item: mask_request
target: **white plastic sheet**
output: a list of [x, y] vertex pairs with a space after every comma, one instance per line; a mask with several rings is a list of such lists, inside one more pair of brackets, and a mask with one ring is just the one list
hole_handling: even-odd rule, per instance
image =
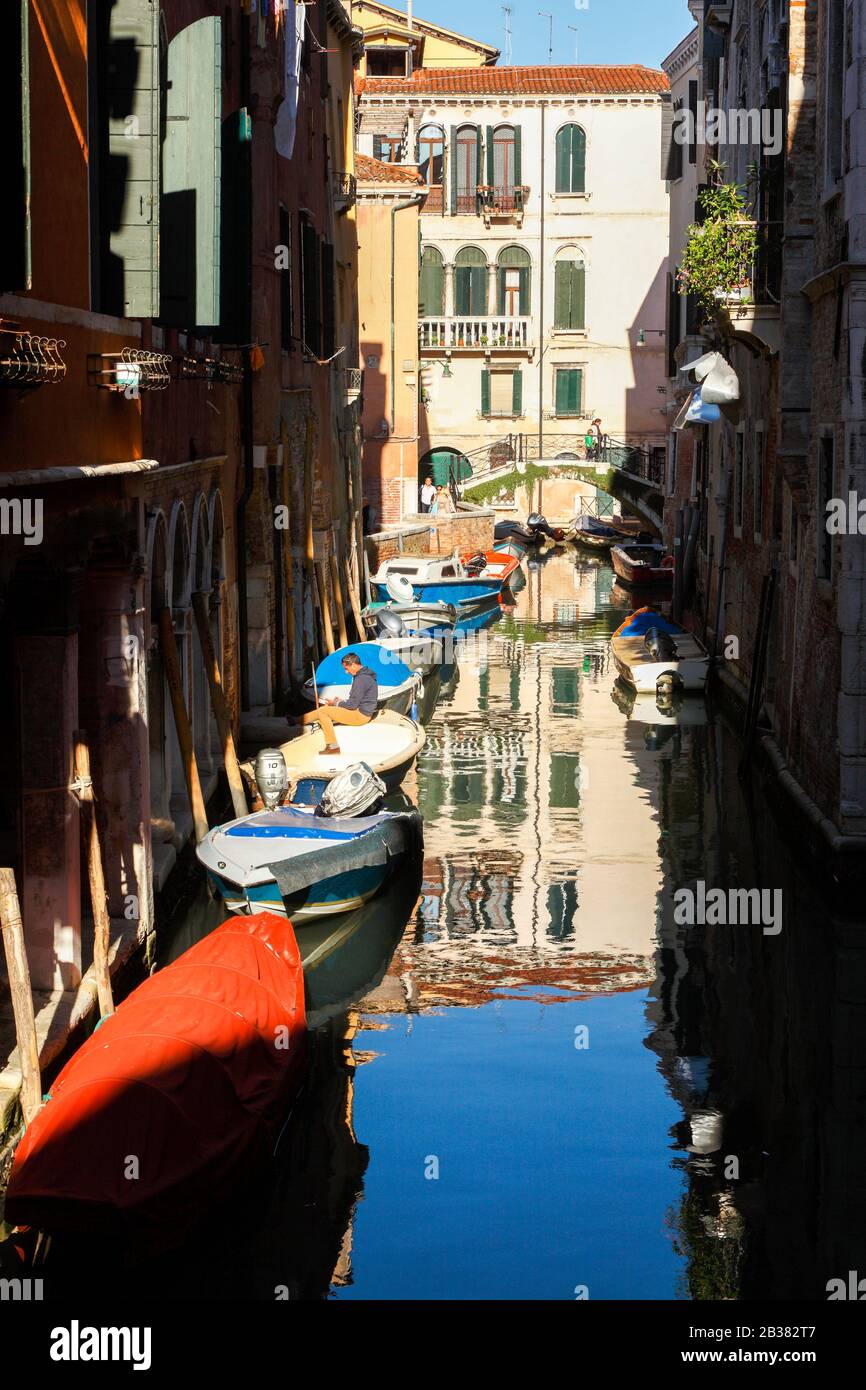
[[284, 158], [290, 159], [293, 153], [296, 133], [301, 59], [306, 35], [306, 15], [307, 5], [293, 0], [282, 0], [285, 24], [285, 41], [284, 96], [277, 113], [274, 132], [277, 152]]

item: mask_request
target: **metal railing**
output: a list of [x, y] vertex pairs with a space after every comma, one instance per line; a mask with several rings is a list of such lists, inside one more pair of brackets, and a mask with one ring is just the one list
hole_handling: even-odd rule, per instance
[[435, 316], [422, 318], [419, 322], [419, 339], [421, 348], [451, 350], [486, 350], [527, 351], [532, 345], [532, 319], [528, 316], [503, 317], [467, 316]]
[[477, 191], [479, 207], [485, 215], [507, 217], [523, 214], [530, 192], [529, 187], [521, 185], [479, 185]]
[[66, 376], [67, 365], [61, 354], [66, 345], [66, 340], [34, 334], [9, 327], [0, 327], [0, 384], [22, 388], [47, 384], [56, 384]]
[[355, 203], [356, 199], [357, 184], [355, 175], [344, 171], [332, 171], [331, 178], [332, 192], [335, 204], [338, 206], [338, 210], [344, 210]]

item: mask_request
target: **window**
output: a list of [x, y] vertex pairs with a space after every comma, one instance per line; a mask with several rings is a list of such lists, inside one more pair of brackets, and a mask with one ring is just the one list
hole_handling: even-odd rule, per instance
[[318, 358], [322, 357], [322, 326], [321, 263], [319, 239], [315, 228], [306, 216], [302, 214], [300, 219], [301, 273], [302, 302], [301, 309], [302, 335], [305, 352]]
[[444, 267], [442, 253], [436, 248], [428, 246], [424, 248], [422, 255], [419, 286], [419, 316], [428, 317], [445, 314], [444, 294]]
[[487, 183], [493, 187], [500, 201], [513, 198], [515, 186], [520, 185], [522, 177], [521, 130], [510, 126], [501, 126], [496, 128], [488, 128], [487, 137]]
[[683, 98], [678, 98], [673, 104], [670, 115], [670, 126], [668, 130], [666, 121], [664, 138], [666, 142], [663, 148], [663, 177], [670, 182], [676, 182], [683, 177], [682, 113], [684, 108]]
[[398, 134], [373, 136], [373, 157], [385, 163], [403, 163], [403, 136]]
[[754, 538], [757, 543], [761, 540], [763, 531], [764, 483], [766, 456], [766, 438], [764, 424], [758, 424], [755, 428], [754, 454], [753, 493], [753, 522]]
[[367, 75], [373, 77], [405, 77], [407, 73], [407, 49], [393, 47], [374, 47], [366, 49], [367, 69]]
[[829, 427], [824, 427], [826, 431], [819, 440], [816, 504], [817, 537], [816, 546], [816, 571], [819, 578], [829, 581], [833, 578], [833, 538], [828, 528], [827, 504], [834, 495], [835, 453], [835, 443], [832, 431]]
[[522, 412], [522, 374], [521, 370], [505, 369], [482, 371], [482, 416], [490, 418], [519, 416]]
[[736, 535], [742, 536], [744, 500], [745, 452], [745, 437], [744, 430], [741, 426], [735, 437], [735, 466], [734, 489], [734, 529]]
[[556, 135], [556, 193], [561, 194], [585, 193], [586, 135], [578, 125], [571, 124], [562, 128]]
[[441, 187], [443, 182], [444, 164], [444, 134], [441, 128], [437, 126], [426, 125], [421, 128], [418, 137], [418, 160], [419, 170], [425, 182], [432, 187]]
[[291, 223], [289, 214], [285, 207], [280, 204], [279, 211], [279, 246], [285, 248], [280, 274], [280, 322], [282, 351], [288, 352], [292, 351], [293, 321], [293, 287]]
[[473, 126], [462, 126], [454, 132], [452, 143], [452, 213], [474, 214], [477, 209], [477, 187], [480, 181], [479, 175], [481, 155], [481, 130]]
[[557, 417], [575, 417], [580, 416], [582, 409], [582, 369], [571, 367], [560, 367], [555, 369], [555, 412]]
[[826, 86], [825, 97], [825, 178], [827, 191], [831, 191], [843, 174], [844, 82], [844, 31], [843, 8], [841, 0], [826, 6], [825, 59], [823, 66]]
[[582, 260], [563, 259], [557, 261], [555, 269], [555, 287], [554, 328], [561, 330], [582, 330], [585, 326], [585, 268]]
[[28, 289], [31, 285], [29, 186], [30, 154], [28, 53], [29, 45], [29, 7], [25, 0], [5, 0], [0, 12], [0, 106], [3, 112], [4, 150], [3, 166], [5, 251], [2, 264], [0, 288], [10, 291]]
[[336, 334], [336, 275], [335, 250], [334, 245], [326, 242], [322, 244], [322, 320], [323, 354], [325, 358], [332, 358], [337, 351]]
[[488, 311], [488, 265], [483, 251], [474, 247], [467, 247], [460, 250], [455, 259], [454, 281], [455, 291], [455, 310], [457, 315], [476, 316], [486, 315]]
[[499, 254], [497, 268], [497, 314], [509, 317], [528, 316], [530, 312], [530, 279], [531, 273], [529, 253], [522, 247], [512, 246], [503, 249]]

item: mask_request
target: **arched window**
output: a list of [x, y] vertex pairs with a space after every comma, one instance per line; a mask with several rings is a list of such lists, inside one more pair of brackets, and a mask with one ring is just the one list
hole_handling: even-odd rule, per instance
[[419, 290], [419, 317], [430, 317], [443, 315], [445, 311], [444, 294], [444, 265], [442, 253], [436, 247], [428, 246], [422, 250]]
[[466, 124], [457, 130], [454, 138], [452, 154], [454, 162], [452, 170], [452, 209], [454, 213], [474, 214], [477, 209], [477, 187], [480, 182], [481, 144], [481, 133], [479, 128]]
[[435, 125], [426, 125], [420, 128], [418, 136], [418, 159], [419, 171], [429, 187], [441, 187], [443, 182], [445, 141], [443, 128]]
[[582, 330], [585, 326], [585, 266], [582, 254], [576, 247], [568, 247], [558, 253], [555, 268], [554, 328], [562, 330]]
[[497, 267], [497, 313], [502, 316], [513, 317], [530, 315], [531, 264], [529, 254], [523, 247], [511, 246], [503, 249], [498, 256]]
[[556, 138], [556, 192], [565, 194], [585, 192], [586, 136], [582, 128], [575, 124], [569, 124], [560, 129]]
[[458, 315], [475, 316], [487, 315], [488, 309], [488, 265], [484, 252], [475, 247], [467, 247], [460, 250], [455, 259], [455, 310]]
[[521, 181], [517, 167], [518, 159], [518, 145], [515, 129], [509, 126], [500, 126], [494, 130], [492, 146], [493, 152], [493, 184], [498, 194], [513, 195], [515, 185]]

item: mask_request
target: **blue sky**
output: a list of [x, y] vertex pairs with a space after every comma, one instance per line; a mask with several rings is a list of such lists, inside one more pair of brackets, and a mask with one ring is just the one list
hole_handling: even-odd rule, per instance
[[[685, 0], [577, 0], [581, 7], [576, 9], [575, 0], [506, 0], [512, 5], [513, 63], [538, 63], [548, 61], [549, 20], [539, 18], [539, 10], [554, 14], [554, 62], [573, 63], [577, 38], [579, 63], [640, 63], [656, 67], [693, 25]], [[504, 54], [504, 17], [501, 0], [477, 0], [469, 6], [465, 0], [415, 0], [415, 14], [499, 47]], [[388, 0], [397, 8], [405, 8], [406, 0]], [[577, 37], [570, 29], [570, 24], [579, 28]]]

